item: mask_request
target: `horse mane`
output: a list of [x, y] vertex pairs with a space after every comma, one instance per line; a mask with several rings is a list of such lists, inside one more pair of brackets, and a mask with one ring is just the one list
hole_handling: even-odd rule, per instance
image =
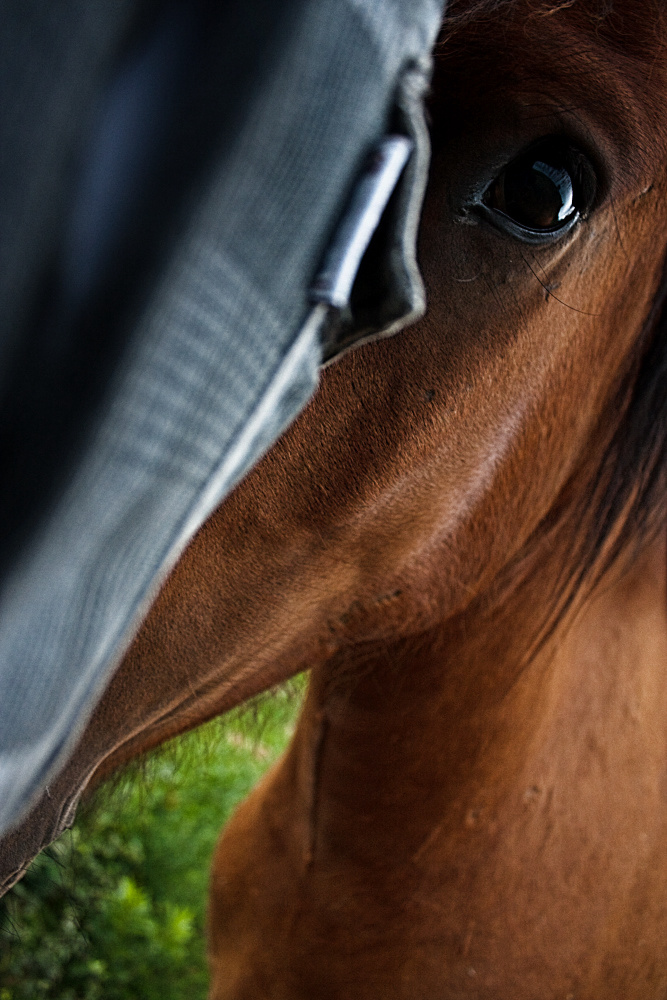
[[[599, 422], [597, 440], [608, 439], [593, 463], [591, 472], [573, 493], [574, 499], [551, 512], [552, 523], [564, 519], [577, 528], [570, 562], [563, 571], [557, 589], [558, 610], [546, 630], [549, 636], [583, 588], [590, 589], [623, 557], [633, 557], [667, 525], [667, 262], [663, 267], [663, 277], [627, 371]], [[550, 525], [544, 523], [535, 533], [543, 535]]]

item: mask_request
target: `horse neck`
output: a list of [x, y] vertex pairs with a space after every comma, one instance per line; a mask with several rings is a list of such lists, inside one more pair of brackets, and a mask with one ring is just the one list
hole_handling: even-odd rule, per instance
[[546, 790], [567, 781], [595, 797], [604, 794], [605, 782], [587, 786], [589, 776], [617, 772], [636, 802], [636, 789], [660, 782], [667, 753], [665, 694], [667, 687], [667, 631], [664, 538], [653, 541], [627, 566], [610, 571], [578, 607], [562, 617], [546, 641], [536, 647], [547, 596], [553, 593], [553, 573], [535, 573], [499, 604], [481, 600], [430, 633], [386, 646], [359, 647], [314, 670], [309, 695], [289, 764], [311, 819], [311, 836], [322, 849], [335, 841], [352, 816], [375, 819], [373, 838], [359, 849], [396, 858], [401, 849], [411, 858], [434, 832], [449, 829], [452, 835], [498, 815], [502, 803], [514, 798], [546, 795]]

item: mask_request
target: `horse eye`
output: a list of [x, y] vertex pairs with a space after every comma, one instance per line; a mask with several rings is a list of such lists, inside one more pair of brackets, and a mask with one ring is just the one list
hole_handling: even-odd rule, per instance
[[540, 142], [508, 164], [486, 190], [482, 198], [482, 204], [495, 223], [519, 238], [533, 242], [543, 242], [562, 236], [590, 209], [595, 193], [595, 173], [586, 155], [558, 138]]

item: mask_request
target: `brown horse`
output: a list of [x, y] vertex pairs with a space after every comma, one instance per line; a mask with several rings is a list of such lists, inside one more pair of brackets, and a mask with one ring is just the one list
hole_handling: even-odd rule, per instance
[[661, 0], [573, 0], [555, 5], [535, 0], [454, 3], [438, 51], [431, 111], [435, 153], [421, 236], [421, 258], [431, 306], [426, 319], [398, 338], [365, 347], [327, 371], [312, 406], [197, 535], [160, 595], [65, 771], [3, 848], [7, 877], [68, 823], [82, 789], [144, 750], [308, 666], [311, 691], [287, 756], [239, 810], [220, 842], [213, 864], [210, 931], [213, 1000], [484, 998], [488, 1000], [664, 1000], [667, 992], [667, 626], [665, 513], [667, 347], [662, 312], [667, 226], [667, 35]]

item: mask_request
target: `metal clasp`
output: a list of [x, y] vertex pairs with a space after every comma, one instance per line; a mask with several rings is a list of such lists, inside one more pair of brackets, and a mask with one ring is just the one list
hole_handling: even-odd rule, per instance
[[366, 166], [357, 181], [350, 200], [326, 253], [323, 264], [310, 289], [310, 301], [327, 304], [337, 309], [344, 309], [349, 305], [352, 289], [362, 259], [412, 151], [414, 144], [409, 137], [402, 135], [388, 135], [381, 140], [370, 156]]

